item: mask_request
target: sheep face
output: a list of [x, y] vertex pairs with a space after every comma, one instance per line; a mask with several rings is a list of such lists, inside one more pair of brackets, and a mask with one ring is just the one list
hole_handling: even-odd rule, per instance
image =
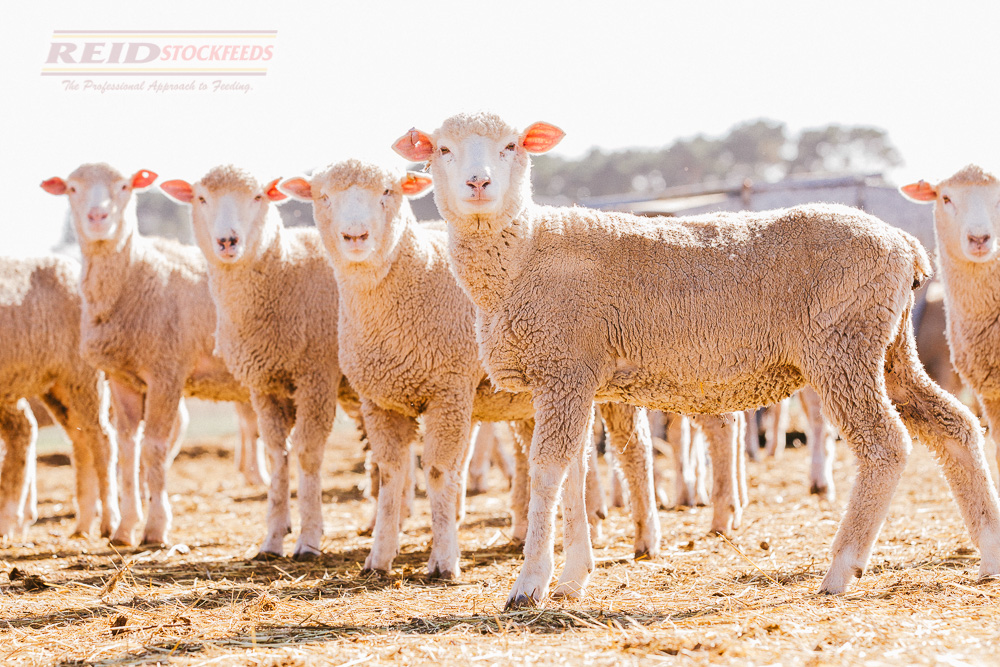
[[530, 198], [530, 153], [543, 153], [554, 147], [564, 135], [560, 129], [547, 123], [535, 123], [520, 133], [492, 114], [461, 115], [449, 118], [433, 136], [414, 129], [398, 139], [392, 149], [409, 160], [428, 160], [437, 185], [437, 203], [449, 222], [459, 223], [463, 220], [471, 220], [475, 223], [519, 210], [525, 198]]
[[[311, 183], [302, 178], [290, 179], [281, 184], [281, 188], [295, 197], [313, 202], [315, 219], [325, 247], [336, 265], [362, 264], [373, 258], [388, 255], [410, 217], [405, 198], [423, 194], [431, 185], [431, 177], [421, 173], [407, 173], [401, 177], [373, 166], [354, 161], [349, 161], [335, 166], [313, 178]], [[405, 206], [407, 215], [401, 214]]]
[[51, 194], [69, 196], [72, 220], [79, 240], [83, 242], [117, 241], [129, 233], [130, 229], [125, 218], [125, 212], [133, 192], [145, 189], [156, 179], [156, 174], [147, 170], [140, 170], [128, 178], [107, 164], [87, 164], [79, 167], [66, 180], [56, 177], [44, 181], [40, 186]]
[[942, 250], [954, 258], [976, 263], [985, 263], [995, 260], [1000, 254], [1000, 180], [978, 167], [970, 165], [934, 187], [923, 181], [900, 188], [910, 200], [935, 204], [935, 231]]
[[254, 258], [259, 250], [264, 233], [270, 202], [287, 198], [276, 187], [278, 178], [262, 187], [252, 176], [232, 166], [214, 168], [200, 181], [192, 185], [180, 179], [161, 183], [161, 189], [176, 201], [192, 204], [192, 220], [194, 233], [197, 243], [208, 260], [218, 265], [230, 265]]

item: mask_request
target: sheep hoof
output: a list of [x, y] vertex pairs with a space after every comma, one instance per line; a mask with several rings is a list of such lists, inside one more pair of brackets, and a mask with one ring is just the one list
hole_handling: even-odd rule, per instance
[[68, 539], [86, 539], [88, 536], [86, 532], [80, 529], [75, 529]]
[[270, 552], [266, 551], [259, 551], [251, 560], [256, 561], [264, 562], [282, 559], [283, 555], [279, 553]]
[[301, 562], [310, 562], [318, 560], [320, 558], [320, 554], [315, 552], [307, 551], [303, 551], [294, 554], [292, 558], [296, 561]]
[[643, 549], [635, 551], [634, 558], [635, 561], [650, 560], [652, 559], [652, 555], [648, 549]]
[[428, 575], [430, 579], [448, 581], [454, 580], [456, 576], [455, 572], [447, 570], [441, 570], [436, 567], [428, 571]]
[[378, 569], [367, 566], [361, 569], [361, 574], [365, 576], [380, 577], [385, 577], [389, 575], [389, 570]]
[[504, 611], [514, 611], [524, 609], [532, 609], [537, 607], [538, 601], [533, 597], [537, 593], [536, 589], [531, 595], [521, 594], [514, 595], [509, 598], [505, 606]]
[[132, 543], [130, 539], [119, 537], [113, 537], [110, 541], [110, 546], [121, 547], [131, 547]]
[[163, 548], [168, 546], [167, 541], [162, 539], [150, 538], [144, 537], [139, 546], [148, 547]]

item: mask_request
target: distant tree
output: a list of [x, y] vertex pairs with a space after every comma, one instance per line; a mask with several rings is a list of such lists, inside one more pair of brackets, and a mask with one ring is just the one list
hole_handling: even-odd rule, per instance
[[868, 127], [845, 127], [837, 125], [802, 132], [791, 137], [784, 123], [761, 119], [738, 124], [722, 137], [710, 137], [703, 135], [682, 139], [663, 149], [629, 149], [611, 152], [595, 148], [582, 158], [573, 161], [557, 156], [540, 155], [533, 160], [533, 182], [536, 193], [544, 197], [563, 197], [574, 200], [592, 196], [632, 193], [639, 195], [655, 193], [671, 186], [738, 182], [748, 178], [754, 180], [777, 180], [792, 174], [815, 172], [835, 174], [880, 172], [900, 164], [900, 157], [884, 130]]

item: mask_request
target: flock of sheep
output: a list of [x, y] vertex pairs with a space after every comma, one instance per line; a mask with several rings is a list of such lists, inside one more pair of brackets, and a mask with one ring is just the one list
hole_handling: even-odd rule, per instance
[[[564, 133], [543, 122], [519, 131], [491, 113], [449, 117], [433, 134], [410, 129], [392, 147], [409, 161], [429, 163], [424, 173], [398, 172], [348, 159], [311, 175], [263, 184], [231, 165], [214, 168], [199, 181], [169, 180], [159, 185], [171, 198], [190, 205], [197, 248], [138, 234], [133, 192], [152, 186], [157, 174], [144, 170], [127, 177], [105, 164], [89, 164], [41, 183], [48, 193], [68, 196], [83, 263], [57, 257], [0, 260], [0, 325], [7, 343], [0, 355], [0, 433], [6, 446], [0, 482], [0, 536], [13, 536], [34, 522], [34, 418], [26, 399], [37, 396], [71, 437], [77, 472], [77, 533], [87, 533], [99, 514], [101, 534], [121, 545], [167, 542], [171, 521], [166, 475], [185, 429], [184, 395], [237, 403], [242, 437], [237, 462], [249, 481], [269, 484], [267, 524], [259, 555], [279, 556], [290, 528], [289, 456], [298, 461], [301, 528], [292, 556], [304, 560], [318, 555], [323, 531], [320, 468], [338, 404], [360, 425], [368, 440], [376, 508], [366, 570], [391, 570], [413, 489], [413, 444], [421, 437], [433, 537], [427, 572], [445, 579], [460, 576], [459, 534], [475, 423], [509, 422], [516, 441], [511, 503], [513, 539], [524, 544], [524, 563], [507, 606], [534, 605], [550, 591], [557, 503], [563, 504], [565, 566], [552, 595], [581, 597], [594, 567], [589, 524], [600, 510], [587, 488], [595, 403], [607, 433], [607, 445], [628, 487], [637, 557], [658, 555], [660, 547], [648, 409], [664, 411], [672, 434], [693, 425], [705, 434], [712, 463], [713, 530], [725, 533], [738, 526], [746, 497], [743, 411], [780, 402], [801, 388], [817, 440], [832, 426], [858, 457], [857, 475], [821, 590], [838, 594], [863, 573], [915, 435], [936, 454], [981, 558], [981, 576], [1000, 575], [1000, 506], [984, 455], [982, 427], [971, 411], [929, 379], [917, 357], [910, 315], [916, 289], [931, 273], [930, 259], [916, 238], [856, 209], [821, 203], [777, 211], [653, 219], [581, 208], [539, 206], [532, 201], [529, 155], [553, 149]], [[978, 397], [991, 427], [1000, 428], [1000, 362], [995, 342], [1000, 324], [1000, 181], [975, 166], [933, 186], [923, 182], [902, 188], [911, 199], [935, 203], [935, 220], [953, 364]], [[684, 503], [701, 496], [687, 439], [671, 435], [678, 447], [678, 497]], [[316, 228], [285, 228], [272, 205], [288, 196], [313, 203]], [[446, 223], [417, 224], [406, 198], [426, 193], [433, 181], [435, 201]], [[822, 446], [812, 490], [833, 493]]]

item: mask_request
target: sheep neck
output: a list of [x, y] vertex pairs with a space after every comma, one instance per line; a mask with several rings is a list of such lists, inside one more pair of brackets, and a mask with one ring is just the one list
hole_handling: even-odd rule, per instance
[[81, 242], [82, 267], [81, 282], [81, 290], [86, 316], [93, 322], [105, 321], [115, 309], [120, 299], [133, 282], [134, 267], [142, 253], [143, 239], [137, 234], [135, 224], [129, 226], [122, 238], [113, 241]]
[[939, 266], [947, 301], [950, 320], [966, 322], [992, 322], [1000, 317], [1000, 302], [997, 289], [1000, 284], [1000, 259], [981, 264], [970, 262], [945, 249], [939, 243]]
[[337, 275], [341, 307], [347, 318], [359, 326], [364, 326], [372, 314], [384, 312], [386, 308], [396, 311], [399, 294], [398, 285], [408, 286], [412, 281], [412, 277], [420, 272], [417, 248], [419, 241], [414, 227], [417, 223], [410, 217], [399, 229], [397, 239], [388, 253], [376, 263], [370, 261], [361, 266], [353, 266], [347, 271], [338, 268]]
[[511, 292], [533, 232], [536, 207], [528, 203], [512, 215], [485, 221], [468, 218], [462, 219], [448, 218], [449, 253], [454, 271], [461, 285], [478, 309], [491, 313], [497, 312]]
[[[238, 332], [259, 327], [259, 311], [276, 301], [284, 299], [285, 295], [273, 289], [276, 277], [282, 273], [286, 257], [285, 228], [279, 221], [268, 219], [265, 223], [257, 250], [252, 257], [232, 265], [221, 265], [209, 262], [210, 286], [218, 308], [226, 316], [217, 318], [217, 327], [231, 325]], [[253, 309], [244, 307], [249, 303], [259, 307]]]

